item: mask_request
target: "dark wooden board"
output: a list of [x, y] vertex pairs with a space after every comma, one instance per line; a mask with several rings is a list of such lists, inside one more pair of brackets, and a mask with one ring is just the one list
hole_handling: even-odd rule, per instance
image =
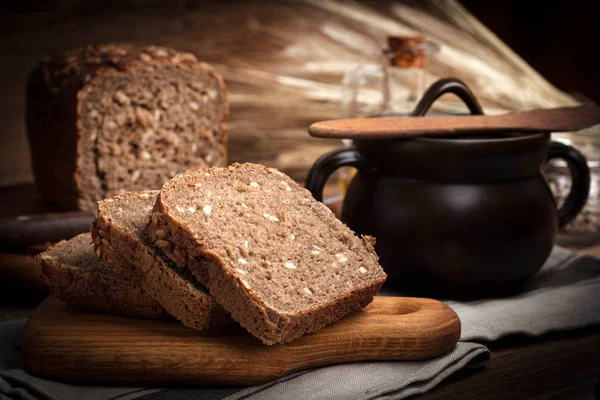
[[174, 384], [224, 385], [248, 385], [266, 382], [294, 371], [332, 364], [372, 360], [419, 360], [435, 357], [453, 350], [460, 335], [460, 320], [451, 308], [438, 301], [429, 299], [378, 296], [370, 305], [336, 323], [287, 344], [266, 346], [240, 328], [217, 332], [201, 332], [192, 330], [175, 321], [140, 320], [86, 312], [72, 308], [52, 296], [40, 305], [27, 324], [24, 333], [22, 347], [27, 365], [38, 375], [57, 380], [156, 386]]

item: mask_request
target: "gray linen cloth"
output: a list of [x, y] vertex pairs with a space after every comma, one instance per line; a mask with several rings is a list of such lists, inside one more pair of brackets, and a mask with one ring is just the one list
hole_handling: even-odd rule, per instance
[[401, 399], [428, 391], [448, 376], [461, 369], [481, 366], [490, 356], [489, 350], [477, 341], [493, 341], [510, 334], [540, 335], [550, 331], [576, 329], [600, 322], [600, 260], [592, 257], [579, 256], [557, 246], [543, 268], [529, 283], [521, 293], [512, 297], [497, 299], [486, 299], [468, 302], [447, 301], [462, 319], [462, 338], [452, 353], [431, 360], [406, 362], [368, 362], [330, 366], [291, 374], [270, 383], [246, 388], [198, 388], [158, 389], [72, 385], [50, 381], [32, 376], [25, 371], [18, 347], [24, 321], [13, 321], [0, 324], [0, 399], [88, 399], [99, 400], [112, 399], [177, 400], [186, 398], [235, 400], [240, 399]]

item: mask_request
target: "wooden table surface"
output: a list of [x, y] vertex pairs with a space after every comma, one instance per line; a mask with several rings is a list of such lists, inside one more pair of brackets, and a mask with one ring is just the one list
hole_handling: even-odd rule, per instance
[[[492, 350], [492, 359], [482, 368], [474, 370], [463, 370], [447, 379], [427, 394], [417, 397], [424, 399], [580, 399], [600, 399], [600, 392], [594, 397], [594, 391], [599, 392], [600, 370], [600, 326], [565, 332], [547, 334], [541, 337], [531, 338], [514, 335], [486, 345]], [[47, 211], [52, 209], [44, 204], [32, 186], [23, 186], [0, 190], [0, 217]], [[44, 296], [37, 292], [17, 288], [11, 292], [0, 290], [0, 319], [26, 318]], [[600, 257], [600, 246], [574, 249], [579, 252]], [[5, 281], [0, 264], [0, 282]], [[588, 301], [600, 301], [600, 292], [599, 297]]]

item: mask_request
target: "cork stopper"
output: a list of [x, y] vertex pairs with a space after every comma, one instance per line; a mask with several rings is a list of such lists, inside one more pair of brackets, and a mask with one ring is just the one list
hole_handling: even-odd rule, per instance
[[402, 68], [424, 68], [426, 57], [425, 38], [418, 36], [388, 36], [387, 40], [388, 48], [385, 52], [388, 57], [391, 66]]

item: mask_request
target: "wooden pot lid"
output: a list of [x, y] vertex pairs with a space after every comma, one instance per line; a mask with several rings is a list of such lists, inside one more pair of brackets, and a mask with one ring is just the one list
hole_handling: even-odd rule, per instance
[[315, 123], [310, 126], [308, 131], [311, 136], [320, 138], [378, 139], [406, 138], [424, 136], [452, 136], [466, 134], [471, 135], [516, 132], [556, 132], [577, 131], [600, 123], [600, 107], [587, 105], [585, 106], [557, 108], [553, 109], [541, 109], [490, 116], [483, 115], [429, 116], [409, 117], [411, 116], [330, 120]]

